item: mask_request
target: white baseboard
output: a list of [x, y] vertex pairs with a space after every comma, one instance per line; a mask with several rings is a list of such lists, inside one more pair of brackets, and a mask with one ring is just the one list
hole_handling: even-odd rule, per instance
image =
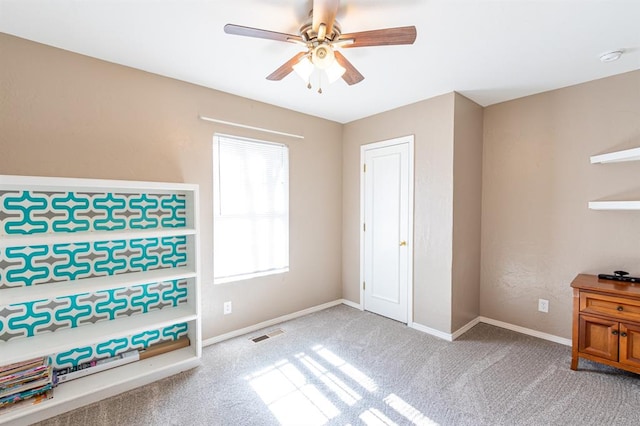
[[496, 320], [490, 318], [479, 316], [453, 333], [447, 333], [416, 323], [409, 324], [410, 327], [425, 333], [442, 339], [451, 342], [458, 338], [480, 322], [528, 335], [550, 341], [568, 346], [572, 344], [571, 340], [535, 330]]
[[206, 339], [202, 343], [203, 347], [217, 343], [265, 328], [290, 320], [323, 310], [344, 303], [344, 299], [340, 299], [320, 305], [319, 305], [299, 311], [249, 326], [244, 328]]
[[452, 340], [454, 340], [461, 336], [472, 328], [480, 322], [480, 317], [477, 317], [456, 331], [452, 334]]
[[363, 308], [361, 304], [353, 302], [349, 300], [345, 299], [341, 299], [341, 303], [348, 306], [359, 310], [363, 310]]
[[445, 340], [451, 342], [458, 338], [480, 322], [479, 317], [477, 317], [453, 333], [448, 333], [437, 330], [417, 323], [412, 323], [408, 324], [408, 326], [417, 330]]
[[407, 325], [412, 328], [425, 333], [442, 339], [450, 342], [453, 341], [453, 334], [447, 333], [425, 326], [415, 322], [412, 322]]
[[496, 320], [480, 316], [479, 321], [487, 324], [492, 325], [510, 330], [535, 337], [550, 341], [568, 346], [572, 345], [571, 339], [564, 338], [550, 334], [527, 328]]
[[[480, 322], [539, 338], [568, 346], [572, 345], [571, 339], [568, 339], [531, 329], [481, 316], [479, 316], [462, 327], [453, 333], [448, 333], [414, 322], [408, 324], [409, 327], [444, 340], [451, 342], [458, 338], [468, 331]], [[320, 305], [319, 305], [266, 321], [237, 330], [207, 339], [203, 341], [203, 346], [207, 346], [246, 334], [290, 320], [335, 306], [342, 304], [359, 310], [363, 309], [361, 305], [345, 299], [340, 299]]]

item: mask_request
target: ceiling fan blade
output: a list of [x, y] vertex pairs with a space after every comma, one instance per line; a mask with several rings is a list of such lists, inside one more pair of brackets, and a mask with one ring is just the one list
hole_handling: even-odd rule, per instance
[[315, 32], [320, 34], [320, 25], [324, 24], [326, 28], [326, 34], [331, 34], [338, 10], [339, 6], [339, 0], [313, 0], [312, 17], [312, 27]]
[[287, 42], [304, 42], [300, 36], [255, 28], [242, 26], [233, 24], [225, 24], [224, 29], [225, 33], [235, 35], [273, 40]]
[[372, 46], [391, 45], [414, 44], [417, 34], [415, 26], [404, 26], [406, 27], [401, 27], [373, 30], [346, 34], [342, 34], [339, 39], [339, 41], [351, 39], [355, 41], [350, 44], [346, 44], [341, 47], [346, 48], [363, 47]]
[[364, 77], [339, 51], [335, 51], [335, 58], [338, 63], [347, 70], [342, 77], [345, 82], [349, 85], [357, 84], [362, 81]]
[[277, 81], [281, 80], [293, 71], [293, 66], [301, 60], [308, 52], [300, 52], [288, 61], [281, 66], [268, 76], [266, 78], [272, 81]]

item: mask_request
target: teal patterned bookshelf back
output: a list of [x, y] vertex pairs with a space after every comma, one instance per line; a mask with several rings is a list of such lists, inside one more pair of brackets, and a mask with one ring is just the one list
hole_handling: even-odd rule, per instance
[[169, 237], [75, 243], [55, 244], [51, 246], [45, 245], [23, 246], [0, 248], [0, 289], [7, 288], [28, 286], [80, 279], [187, 266], [187, 236]]
[[148, 193], [73, 192], [14, 191], [0, 190], [0, 235], [23, 235], [68, 232], [111, 231], [175, 228], [187, 227], [185, 194], [175, 193], [168, 194]]
[[30, 337], [40, 333], [53, 332], [61, 329], [72, 328], [123, 317], [141, 314], [165, 308], [175, 307], [187, 302], [188, 290], [188, 283], [186, 279], [138, 285], [125, 288], [102, 290], [91, 293], [84, 293], [57, 297], [51, 300], [45, 299], [13, 304], [4, 307], [0, 306], [0, 341], [7, 341], [17, 338]]

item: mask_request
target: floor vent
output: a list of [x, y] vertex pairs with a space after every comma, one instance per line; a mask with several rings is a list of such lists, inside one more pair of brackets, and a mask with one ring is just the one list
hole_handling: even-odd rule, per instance
[[257, 343], [270, 338], [275, 337], [279, 335], [284, 334], [284, 330], [280, 329], [276, 329], [268, 333], [267, 334], [249, 339], [255, 343]]
[[267, 334], [270, 337], [275, 337], [279, 335], [284, 334], [284, 330], [280, 329], [277, 329]]

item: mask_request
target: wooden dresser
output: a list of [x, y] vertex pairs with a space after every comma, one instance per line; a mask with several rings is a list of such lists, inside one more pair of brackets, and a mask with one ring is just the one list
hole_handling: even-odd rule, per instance
[[640, 284], [626, 283], [600, 279], [593, 275], [579, 274], [571, 284], [573, 291], [573, 314], [572, 359], [571, 368], [577, 371], [579, 358], [584, 358], [640, 374]]

